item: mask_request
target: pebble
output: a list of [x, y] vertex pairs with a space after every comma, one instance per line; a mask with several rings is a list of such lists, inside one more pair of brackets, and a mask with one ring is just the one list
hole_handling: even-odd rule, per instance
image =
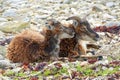
[[3, 60], [4, 58], [1, 54], [0, 56], [0, 60]]
[[11, 67], [16, 67], [16, 64], [12, 63], [10, 63], [10, 61], [6, 59], [2, 60], [0, 60], [0, 68]]
[[119, 26], [120, 24], [119, 22], [109, 21], [110, 22], [106, 22], [105, 26], [111, 27], [112, 26]]
[[0, 76], [0, 80], [13, 80], [9, 77], [5, 77], [1, 75]]
[[5, 18], [0, 18], [0, 22], [6, 22], [9, 21]]
[[67, 4], [71, 4], [69, 3], [73, 0], [64, 0], [63, 3]]
[[6, 46], [0, 46], [0, 50], [1, 60], [3, 56], [4, 57], [5, 57], [6, 51]]
[[104, 15], [103, 13], [103, 18], [108, 19], [114, 19], [115, 17], [110, 15], [106, 13]]
[[7, 9], [9, 10], [5, 10], [3, 13], [2, 17], [15, 17], [17, 15], [16, 10], [17, 9]]
[[18, 21], [20, 22], [16, 21], [14, 22], [8, 22], [0, 24], [0, 29], [2, 32], [11, 33], [15, 33], [20, 31], [28, 27], [29, 27], [29, 22], [22, 22]]
[[106, 5], [108, 7], [113, 7], [114, 6], [114, 2], [107, 2]]
[[109, 69], [107, 67], [103, 66], [102, 67], [103, 70]]
[[114, 68], [112, 67], [110, 67], [109, 70], [113, 71]]

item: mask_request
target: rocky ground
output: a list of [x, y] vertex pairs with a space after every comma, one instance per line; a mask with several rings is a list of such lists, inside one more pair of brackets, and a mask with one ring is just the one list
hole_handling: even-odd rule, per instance
[[[93, 28], [100, 26], [104, 26], [108, 27], [115, 26], [120, 27], [120, 1], [118, 0], [0, 0], [0, 68], [4, 69], [3, 68], [11, 66], [14, 67], [18, 64], [12, 64], [7, 60], [5, 56], [6, 52], [6, 49], [8, 45], [5, 43], [3, 42], [8, 42], [9, 44], [10, 38], [16, 36], [14, 35], [26, 28], [32, 28], [30, 29], [40, 30], [41, 27], [44, 27], [44, 24], [47, 19], [49, 19], [53, 18], [59, 20], [59, 21], [64, 20], [69, 17], [74, 15], [78, 16], [82, 18], [88, 15], [86, 18], [90, 23]], [[95, 50], [96, 55], [102, 55], [103, 57], [103, 59], [101, 63], [106, 64], [110, 64], [108, 63], [114, 60], [119, 61], [120, 59], [120, 48], [119, 50], [120, 42], [120, 33], [115, 33], [103, 32], [98, 32], [101, 38], [101, 40], [96, 43], [102, 46], [99, 50]], [[2, 75], [0, 75], [1, 76], [3, 77], [3, 80], [9, 80], [11, 79], [10, 76], [5, 77]], [[17, 68], [18, 72], [19, 71], [18, 69], [20, 68]], [[120, 71], [120, 67], [119, 70], [117, 71]]]

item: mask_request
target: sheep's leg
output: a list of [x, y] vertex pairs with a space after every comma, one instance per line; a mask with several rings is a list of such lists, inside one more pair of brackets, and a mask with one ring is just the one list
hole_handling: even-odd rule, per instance
[[90, 43], [92, 44], [87, 44], [87, 48], [91, 48], [98, 49], [102, 46], [95, 44]]
[[[102, 46], [96, 44], [90, 43], [88, 45], [87, 43], [87, 47], [88, 49], [91, 48], [98, 49]], [[94, 50], [87, 50], [87, 53], [89, 53], [89, 52], [93, 54], [94, 55], [95, 55], [95, 51]]]
[[87, 51], [87, 43], [89, 43], [83, 40], [79, 40], [77, 45], [75, 46], [75, 50], [77, 50], [80, 55], [86, 55]]
[[76, 51], [70, 51], [68, 57], [72, 58], [76, 58], [79, 57], [79, 53]]
[[54, 60], [52, 61], [58, 60], [59, 56], [59, 54], [58, 54], [60, 50], [59, 46], [55, 46], [57, 47], [53, 50], [52, 54], [53, 53], [52, 57], [51, 55], [51, 60]]

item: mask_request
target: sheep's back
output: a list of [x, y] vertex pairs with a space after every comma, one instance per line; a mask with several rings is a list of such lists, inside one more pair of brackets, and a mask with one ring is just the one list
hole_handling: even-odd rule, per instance
[[29, 30], [25, 30], [27, 31], [24, 31], [13, 38], [13, 39], [10, 43], [7, 50], [7, 58], [11, 60], [13, 62], [23, 62], [27, 63], [36, 61], [43, 53], [42, 49], [43, 49], [45, 45], [44, 44], [45, 39], [44, 36], [41, 35], [37, 32]]

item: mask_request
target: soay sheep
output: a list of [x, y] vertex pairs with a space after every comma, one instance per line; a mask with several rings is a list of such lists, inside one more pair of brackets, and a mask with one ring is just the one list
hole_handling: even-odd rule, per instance
[[76, 57], [80, 55], [85, 55], [87, 52], [87, 48], [91, 48], [92, 47], [98, 49], [99, 47], [98, 45], [90, 44], [89, 41], [95, 41], [99, 40], [99, 35], [91, 29], [90, 25], [87, 20], [83, 19], [80, 19], [80, 18], [76, 16], [71, 16], [73, 17], [70, 17], [66, 20], [73, 20], [73, 24], [67, 25], [69, 27], [73, 27], [73, 28], [75, 31], [75, 36], [73, 38], [67, 39], [62, 39], [61, 43], [60, 44], [60, 49], [59, 56], [62, 57]]

